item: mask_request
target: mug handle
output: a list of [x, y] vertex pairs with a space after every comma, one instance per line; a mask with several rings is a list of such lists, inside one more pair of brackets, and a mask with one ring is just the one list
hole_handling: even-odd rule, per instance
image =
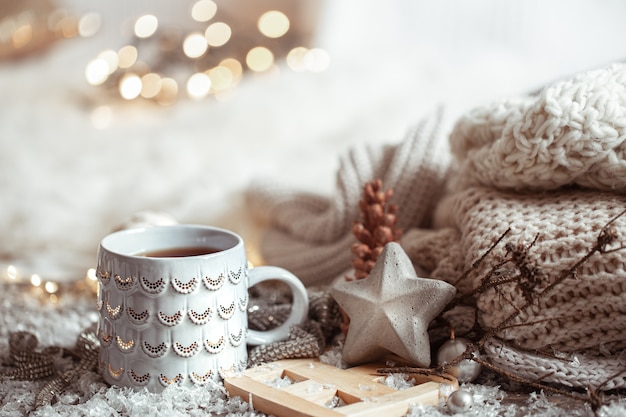
[[248, 345], [261, 345], [287, 339], [291, 325], [301, 324], [308, 317], [308, 295], [304, 286], [300, 280], [292, 273], [282, 268], [273, 266], [258, 266], [249, 270], [249, 282], [248, 286], [251, 287], [262, 282], [270, 280], [277, 280], [286, 283], [292, 292], [293, 300], [290, 313], [286, 321], [276, 328], [267, 331], [249, 330], [246, 339]]

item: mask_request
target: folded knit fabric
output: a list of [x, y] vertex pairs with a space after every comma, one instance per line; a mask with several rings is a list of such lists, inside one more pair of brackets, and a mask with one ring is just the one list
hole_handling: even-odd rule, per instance
[[555, 83], [544, 89], [537, 98], [532, 96], [502, 101], [476, 108], [458, 121], [450, 139], [452, 151], [461, 163], [461, 170], [456, 182], [456, 188], [465, 188], [470, 182], [501, 189], [529, 189], [542, 190], [555, 189], [572, 183], [595, 189], [626, 192], [626, 146], [624, 135], [626, 124], [626, 70], [624, 64], [615, 64], [607, 69], [601, 69], [579, 74], [570, 79]]
[[[591, 71], [547, 87], [538, 96], [506, 101], [476, 109], [458, 121], [450, 137], [451, 147], [460, 164], [450, 181], [450, 192], [436, 209], [438, 231], [411, 231], [404, 239], [405, 249], [416, 265], [432, 277], [450, 281], [465, 295], [482, 286], [475, 296], [480, 326], [484, 329], [496, 328], [511, 315], [518, 313], [486, 347], [492, 361], [509, 370], [528, 377], [580, 387], [593, 386], [609, 389], [626, 386], [626, 362], [620, 351], [626, 348], [626, 250], [614, 250], [626, 245], [626, 216], [620, 216], [626, 205], [626, 66], [614, 65], [606, 69]], [[457, 327], [467, 328], [473, 317], [451, 314], [449, 318]], [[616, 238], [610, 245], [598, 246], [598, 240], [610, 227]], [[484, 284], [498, 279], [507, 283], [490, 287]], [[531, 353], [536, 350], [557, 354], [553, 357]], [[500, 243], [489, 249], [509, 230]], [[591, 256], [573, 270], [591, 252]]]
[[337, 177], [336, 195], [331, 198], [289, 190], [278, 185], [263, 183], [254, 184], [247, 193], [248, 206], [254, 208], [255, 214], [270, 224], [262, 240], [261, 247], [262, 255], [268, 263], [285, 267], [297, 275], [306, 285], [327, 284], [350, 269], [352, 254], [349, 246], [356, 240], [351, 231], [353, 222], [359, 219], [358, 201], [361, 197], [364, 184], [374, 179], [382, 179], [384, 189], [394, 189], [394, 201], [399, 207], [397, 226], [406, 230], [415, 227], [425, 228], [430, 226], [433, 209], [445, 190], [446, 177], [451, 159], [448, 144], [441, 132], [443, 113], [439, 111], [418, 124], [399, 145], [389, 145], [382, 148], [372, 147], [355, 148], [342, 158]]
[[[599, 380], [612, 379], [604, 389], [626, 386], [623, 376], [611, 379], [620, 368], [626, 371], [626, 357], [620, 358], [619, 352], [626, 347], [626, 250], [594, 254], [570, 275], [566, 272], [593, 249], [603, 228], [626, 208], [626, 196], [588, 190], [562, 190], [550, 192], [524, 193], [505, 192], [483, 187], [473, 187], [457, 193], [446, 202], [454, 227], [425, 232], [414, 230], [405, 237], [403, 244], [410, 257], [428, 276], [452, 283], [460, 293], [468, 294], [488, 280], [507, 279], [511, 282], [481, 290], [475, 297], [480, 327], [487, 330], [496, 327], [519, 309], [521, 313], [496, 335], [502, 342], [490, 341], [489, 358], [505, 369], [535, 379], [543, 377], [547, 381], [582, 387], [600, 385]], [[465, 310], [453, 310], [446, 317], [460, 333], [470, 328], [475, 316]], [[613, 249], [626, 243], [626, 216], [621, 216], [610, 223], [618, 233], [618, 240], [606, 249]], [[526, 265], [533, 275], [524, 275], [511, 257], [510, 249], [521, 249]], [[562, 355], [551, 361], [546, 354]], [[489, 249], [510, 229], [500, 243]], [[595, 362], [600, 359], [606, 364], [601, 367]], [[484, 254], [488, 254], [479, 264], [475, 265]], [[564, 280], [552, 287], [564, 275]], [[506, 350], [493, 346], [504, 345]], [[541, 355], [528, 352], [541, 351]]]

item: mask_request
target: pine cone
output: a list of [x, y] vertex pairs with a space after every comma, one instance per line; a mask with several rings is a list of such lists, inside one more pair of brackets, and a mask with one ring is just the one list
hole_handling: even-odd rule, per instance
[[378, 257], [387, 243], [399, 240], [402, 234], [402, 229], [396, 228], [397, 218], [397, 206], [388, 202], [394, 194], [391, 189], [382, 191], [382, 181], [378, 179], [365, 184], [363, 188], [363, 196], [359, 203], [361, 221], [355, 221], [352, 228], [352, 232], [359, 241], [351, 246], [351, 250], [355, 257], [352, 262], [354, 270], [354, 277], [346, 276], [346, 280], [361, 279], [367, 277], [375, 264]]

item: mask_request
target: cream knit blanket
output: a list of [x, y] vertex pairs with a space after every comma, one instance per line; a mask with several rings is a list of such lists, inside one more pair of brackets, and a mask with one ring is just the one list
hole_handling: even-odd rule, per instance
[[[626, 208], [626, 77], [626, 66], [617, 65], [581, 74], [547, 87], [538, 95], [511, 99], [477, 108], [458, 120], [449, 139], [453, 162], [445, 138], [438, 130], [440, 116], [428, 118], [400, 144], [380, 150], [364, 149], [351, 151], [338, 172], [338, 193], [334, 200], [258, 187], [250, 195], [253, 204], [262, 208], [271, 225], [264, 242], [264, 254], [268, 262], [290, 268], [309, 284], [329, 282], [349, 269], [350, 226], [358, 214], [357, 204], [363, 182], [382, 177], [385, 187], [395, 189], [395, 203], [400, 206], [399, 225], [407, 231], [401, 243], [422, 275], [451, 282], [465, 295], [496, 276], [511, 282], [481, 291], [474, 298], [481, 327], [489, 329], [503, 322], [512, 312], [522, 309], [517, 318], [485, 346], [490, 359], [507, 370], [531, 378], [578, 387], [626, 388], [626, 359], [626, 266], [626, 250], [592, 254], [571, 276], [554, 285], [561, 273], [586, 256], [596, 243], [601, 229]], [[611, 222], [618, 239], [608, 250], [626, 244], [626, 215]], [[458, 329], [468, 329], [473, 321], [473, 314], [457, 314], [454, 310], [447, 316]], [[521, 264], [535, 269], [520, 278], [521, 263], [511, 262], [511, 250], [516, 248], [526, 255]], [[508, 234], [478, 266], [473, 266], [508, 228]]]

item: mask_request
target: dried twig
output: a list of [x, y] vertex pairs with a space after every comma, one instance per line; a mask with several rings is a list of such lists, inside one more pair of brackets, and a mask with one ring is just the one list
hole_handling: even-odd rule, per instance
[[[547, 319], [526, 321], [522, 323], [513, 323], [517, 318], [567, 279], [575, 278], [581, 266], [597, 253], [606, 254], [625, 249], [626, 245], [614, 246], [619, 237], [613, 223], [626, 213], [626, 209], [607, 222], [599, 232], [594, 245], [576, 262], [556, 275], [555, 279], [548, 283], [548, 278], [543, 272], [529, 257], [529, 252], [539, 239], [538, 234], [529, 245], [505, 243], [505, 257], [498, 260], [480, 280], [480, 285], [468, 294], [462, 294], [447, 306], [447, 310], [471, 300], [480, 294], [492, 289], [502, 294], [501, 287], [507, 284], [515, 284], [525, 301], [519, 307], [507, 298], [507, 302], [514, 306], [513, 311], [495, 327], [479, 330], [482, 335], [477, 342], [469, 342], [465, 351], [456, 358], [442, 365], [433, 368], [393, 367], [377, 369], [380, 374], [399, 372], [441, 376], [464, 360], [472, 360], [493, 371], [513, 381], [538, 389], [558, 394], [582, 402], [589, 403], [595, 415], [604, 404], [604, 398], [601, 388], [608, 382], [626, 372], [626, 368], [612, 376], [597, 388], [589, 387], [586, 395], [559, 388], [542, 381], [550, 374], [534, 380], [506, 371], [478, 355], [474, 352], [482, 352], [487, 341], [494, 338], [504, 330], [510, 328], [536, 324], [544, 321], [561, 319], [564, 317], [554, 317]], [[504, 239], [511, 229], [507, 229], [468, 270], [463, 273], [457, 282], [467, 276], [478, 268]], [[512, 268], [504, 268], [508, 264], [512, 264]]]

